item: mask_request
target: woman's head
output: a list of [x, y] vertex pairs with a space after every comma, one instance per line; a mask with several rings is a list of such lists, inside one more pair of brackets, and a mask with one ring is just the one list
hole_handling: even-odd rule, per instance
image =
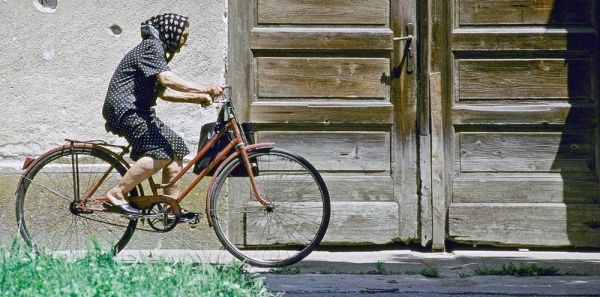
[[180, 51], [181, 47], [187, 44], [187, 40], [189, 35], [189, 22], [184, 28], [182, 35], [179, 42], [178, 46], [175, 51], [177, 53]]
[[188, 17], [182, 15], [170, 13], [167, 13], [162, 15], [158, 15], [151, 18], [142, 23], [142, 37], [145, 38], [145, 30], [146, 26], [152, 26], [158, 32], [158, 36], [166, 48], [166, 52], [172, 57], [175, 53], [179, 52], [180, 48], [187, 42], [187, 37], [189, 33], [189, 26]]

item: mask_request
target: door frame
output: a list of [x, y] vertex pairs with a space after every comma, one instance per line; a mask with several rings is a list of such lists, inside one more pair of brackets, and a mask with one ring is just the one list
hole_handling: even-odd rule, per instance
[[444, 154], [450, 154], [452, 147], [452, 131], [445, 131], [451, 126], [444, 117], [445, 111], [448, 107], [449, 85], [448, 81], [450, 54], [449, 28], [452, 24], [449, 17], [451, 4], [447, 1], [441, 0], [419, 0], [419, 18], [420, 22], [418, 33], [420, 37], [419, 57], [419, 87], [418, 120], [420, 172], [421, 236], [422, 243], [431, 242], [431, 248], [435, 251], [444, 251], [447, 234], [447, 217], [451, 188], [449, 169], [453, 165], [448, 163], [450, 159]]
[[[419, 193], [419, 154], [418, 147], [419, 137], [416, 132], [418, 128], [418, 112], [421, 68], [417, 64], [421, 56], [419, 49], [420, 37], [421, 33], [419, 29], [420, 18], [418, 14], [419, 8], [419, 0], [393, 1], [391, 5], [391, 13], [392, 18], [391, 27], [395, 39], [414, 35], [409, 45], [406, 41], [394, 42], [392, 56], [392, 73], [397, 73], [400, 77], [394, 77], [390, 91], [394, 106], [394, 123], [392, 133], [392, 175], [394, 179], [394, 195], [399, 207], [398, 233], [401, 241], [406, 242], [417, 241], [426, 246], [428, 236], [423, 236], [423, 216], [422, 212], [423, 206]], [[408, 63], [413, 63], [415, 69], [412, 73], [408, 73]], [[407, 24], [413, 24], [414, 32], [409, 32]], [[406, 56], [410, 54], [415, 55], [412, 62]], [[413, 49], [409, 53], [408, 45]]]

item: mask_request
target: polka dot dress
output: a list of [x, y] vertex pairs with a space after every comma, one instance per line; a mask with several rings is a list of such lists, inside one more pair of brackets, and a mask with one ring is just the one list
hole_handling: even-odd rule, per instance
[[125, 55], [116, 70], [110, 82], [103, 109], [103, 116], [114, 132], [125, 137], [132, 146], [131, 159], [137, 160], [144, 156], [150, 156], [156, 159], [171, 159], [175, 157], [182, 159], [190, 152], [183, 139], [167, 126], [156, 116], [153, 108], [156, 104], [158, 91], [160, 86], [156, 74], [170, 70], [165, 57], [165, 45], [159, 38], [147, 38]]

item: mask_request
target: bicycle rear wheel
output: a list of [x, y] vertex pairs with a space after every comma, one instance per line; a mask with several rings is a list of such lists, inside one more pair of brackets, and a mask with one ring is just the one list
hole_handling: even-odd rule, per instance
[[330, 213], [330, 203], [328, 191], [322, 177], [310, 163], [298, 155], [281, 149], [258, 149], [249, 152], [249, 157], [259, 166], [255, 178], [259, 192], [263, 199], [268, 200], [268, 205], [263, 205], [256, 199], [248, 177], [237, 177], [232, 174], [239, 166], [244, 167], [244, 163], [239, 158], [231, 160], [218, 175], [211, 193], [209, 210], [216, 235], [227, 250], [240, 260], [255, 266], [266, 267], [280, 267], [294, 264], [307, 256], [319, 245], [325, 234], [329, 223]]
[[[110, 251], [116, 254], [128, 243], [136, 228], [137, 220], [129, 220], [113, 213], [98, 211], [85, 212], [75, 206], [112, 165], [117, 164], [95, 193], [102, 196], [111, 188], [118, 183], [128, 169], [109, 154], [101, 150], [87, 147], [58, 149], [37, 162], [23, 177], [17, 194], [16, 209], [17, 220], [20, 233], [29, 246], [40, 252], [57, 253], [55, 252], [79, 253], [100, 247], [103, 251]], [[98, 203], [90, 199], [85, 206], [100, 209]], [[137, 190], [133, 190], [130, 195], [137, 196]]]

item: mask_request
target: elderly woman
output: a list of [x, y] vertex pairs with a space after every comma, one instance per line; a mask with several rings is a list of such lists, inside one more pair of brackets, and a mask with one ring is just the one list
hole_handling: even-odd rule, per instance
[[[109, 85], [103, 108], [103, 114], [108, 130], [125, 137], [132, 146], [131, 157], [135, 162], [118, 184], [107, 193], [107, 201], [103, 206], [107, 209], [129, 215], [138, 214], [139, 210], [127, 202], [126, 195], [139, 184], [163, 168], [163, 184], [170, 181], [182, 170], [182, 160], [189, 152], [183, 139], [155, 116], [154, 107], [158, 98], [171, 102], [183, 102], [199, 104], [204, 107], [212, 104], [212, 97], [222, 94], [224, 86], [220, 84], [202, 85], [187, 81], [171, 72], [168, 63], [187, 41], [189, 30], [188, 17], [176, 14], [164, 14], [153, 17], [142, 23], [141, 31], [142, 41], [124, 56], [113, 75]], [[175, 197], [179, 194], [178, 183], [164, 190], [164, 194]]]

